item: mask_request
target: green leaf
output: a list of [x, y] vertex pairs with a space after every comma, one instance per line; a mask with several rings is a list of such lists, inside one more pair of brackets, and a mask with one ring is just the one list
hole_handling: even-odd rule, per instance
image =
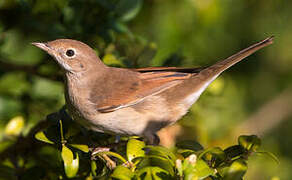
[[213, 170], [208, 166], [206, 162], [202, 160], [198, 160], [195, 166], [196, 172], [197, 170], [197, 175], [199, 178], [200, 179], [204, 179], [204, 178], [209, 176], [213, 174], [214, 174], [214, 170]]
[[210, 148], [204, 151], [199, 155], [199, 159], [203, 158], [205, 160], [210, 162], [212, 167], [216, 167], [220, 165], [226, 158], [226, 156], [224, 152], [221, 148], [216, 147], [214, 148]]
[[235, 146], [231, 146], [225, 149], [224, 152], [226, 156], [226, 158], [231, 159], [229, 160], [234, 160], [238, 158], [240, 158], [240, 156], [245, 155], [247, 151], [241, 146], [239, 145], [233, 145]]
[[117, 59], [115, 55], [113, 54], [105, 54], [102, 59], [103, 62], [107, 65], [112, 65], [110, 66], [117, 65], [123, 67], [125, 66], [121, 60]]
[[196, 141], [186, 140], [184, 141], [179, 142], [176, 144], [176, 148], [177, 147], [181, 149], [187, 149], [195, 151], [198, 151], [203, 150], [203, 146]]
[[159, 167], [158, 167], [151, 166], [147, 167], [140, 169], [137, 173], [138, 178], [139, 176], [139, 180], [141, 179], [146, 180], [159, 180], [170, 179], [170, 175], [169, 177], [168, 172], [163, 169]]
[[149, 152], [146, 154], [151, 155], [157, 155], [163, 157], [164, 157], [170, 160], [173, 166], [175, 165], [176, 157], [170, 150], [164, 147], [160, 146], [146, 146], [146, 149], [149, 149]]
[[79, 144], [71, 144], [69, 145], [80, 150], [86, 153], [90, 152], [89, 151], [89, 149], [87, 145]]
[[242, 179], [245, 174], [247, 169], [247, 165], [246, 161], [242, 160], [237, 160], [233, 162], [230, 167], [225, 169], [225, 173], [224, 171], [223, 174], [224, 180], [242, 180]]
[[18, 136], [21, 132], [24, 126], [24, 118], [21, 116], [17, 116], [13, 118], [8, 122], [8, 123], [5, 128], [4, 133], [9, 136]]
[[238, 144], [245, 148], [246, 150], [255, 152], [260, 146], [261, 144], [261, 140], [255, 135], [246, 136], [248, 135], [243, 135], [238, 138]]
[[137, 168], [141, 169], [150, 166], [156, 166], [161, 168], [165, 170], [172, 176], [174, 176], [174, 169], [175, 165], [171, 163], [171, 161], [167, 158], [161, 156], [155, 155], [148, 155], [143, 158], [142, 159], [137, 166]]
[[144, 157], [145, 155], [145, 153], [143, 149], [145, 147], [145, 143], [142, 141], [135, 139], [130, 139], [127, 144], [127, 148], [126, 153], [127, 151], [127, 157], [130, 162], [132, 162], [133, 159], [137, 157]]
[[97, 171], [97, 166], [95, 161], [91, 161], [91, 174], [92, 172], [93, 176], [97, 176], [96, 169]]
[[40, 141], [51, 144], [54, 144], [54, 142], [53, 142], [47, 138], [44, 132], [42, 131], [40, 131], [35, 134], [35, 138]]
[[193, 154], [183, 161], [182, 166], [184, 176], [186, 180], [199, 179], [203, 179], [213, 174], [214, 174], [214, 170], [209, 167], [206, 162], [200, 159], [198, 160], [197, 161], [196, 156], [197, 155]]
[[120, 0], [117, 4], [115, 10], [115, 11], [119, 16], [120, 20], [124, 21], [128, 21], [132, 19], [137, 15], [141, 8], [142, 4], [142, 0]]
[[64, 167], [66, 176], [69, 178], [75, 177], [76, 173], [77, 174], [79, 166], [79, 160], [78, 153], [75, 154], [76, 156], [75, 160], [73, 157], [73, 154], [71, 150], [67, 147], [64, 145], [63, 144], [61, 155], [64, 162]]
[[121, 180], [132, 180], [130, 179], [134, 177], [134, 173], [132, 171], [125, 167], [121, 165], [119, 166], [117, 166], [114, 170], [114, 171], [111, 176], [113, 178], [115, 178]]
[[178, 153], [183, 155], [183, 157], [186, 157], [192, 154], [197, 153], [193, 150], [187, 149], [178, 149], [177, 152]]

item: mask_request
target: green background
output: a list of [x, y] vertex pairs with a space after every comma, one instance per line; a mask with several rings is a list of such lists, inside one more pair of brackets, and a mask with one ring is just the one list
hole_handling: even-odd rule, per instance
[[[281, 0], [148, 0], [143, 1], [137, 0], [90, 0], [86, 1], [78, 0], [5, 0], [0, 2], [0, 142], [13, 133], [17, 134], [19, 130], [9, 131], [7, 124], [14, 117], [21, 116], [24, 120], [17, 120], [21, 134], [26, 135], [33, 126], [48, 114], [56, 111], [64, 105], [63, 88], [60, 70], [52, 59], [42, 51], [34, 47], [29, 43], [37, 41], [47, 41], [59, 38], [70, 38], [80, 40], [94, 48], [104, 62], [109, 65], [121, 67], [176, 66], [188, 67], [209, 65], [219, 60], [223, 59], [248, 46], [271, 35], [275, 36], [274, 44], [249, 57], [221, 75], [203, 94], [187, 115], [175, 126], [164, 132], [168, 137], [172, 137], [168, 143], [162, 136], [162, 142], [169, 146], [177, 139], [196, 139], [206, 147], [218, 145], [225, 147], [234, 143], [239, 134], [258, 134], [262, 139], [263, 149], [273, 152], [280, 160], [279, 166], [272, 160], [265, 157], [257, 157], [250, 159], [247, 179], [289, 179], [292, 175], [291, 131], [292, 125], [292, 53], [291, 49], [292, 33], [292, 2]], [[5, 144], [1, 142], [0, 149], [5, 148]]]

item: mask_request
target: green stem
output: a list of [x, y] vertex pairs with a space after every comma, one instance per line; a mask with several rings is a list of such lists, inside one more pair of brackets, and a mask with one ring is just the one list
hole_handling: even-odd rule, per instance
[[61, 141], [62, 144], [65, 144], [65, 138], [64, 140], [63, 129], [62, 120], [59, 121], [60, 125], [60, 129]]

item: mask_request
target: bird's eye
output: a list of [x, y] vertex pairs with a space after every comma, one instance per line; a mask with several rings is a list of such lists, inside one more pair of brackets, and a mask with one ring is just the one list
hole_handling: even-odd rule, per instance
[[69, 57], [73, 57], [75, 54], [74, 50], [70, 49], [66, 51], [66, 55]]

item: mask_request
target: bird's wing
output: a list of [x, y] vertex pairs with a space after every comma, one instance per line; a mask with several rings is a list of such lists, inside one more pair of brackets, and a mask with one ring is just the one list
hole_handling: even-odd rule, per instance
[[100, 112], [109, 112], [136, 104], [144, 100], [146, 97], [157, 94], [184, 81], [200, 73], [202, 77], [205, 76], [205, 81], [210, 82], [210, 78], [216, 77], [225, 70], [249, 55], [273, 42], [273, 37], [270, 37], [243, 50], [224, 60], [218, 62], [207, 68], [182, 68], [168, 67], [162, 68], [158, 67], [135, 69], [111, 69], [114, 70], [106, 74], [111, 77], [108, 79], [104, 78], [103, 81], [99, 81], [98, 86], [103, 86], [100, 88], [95, 88], [99, 91], [94, 93], [92, 98], [97, 107]]
[[[128, 107], [143, 101], [146, 97], [157, 94], [161, 92], [182, 82], [182, 81], [191, 77], [193, 73], [189, 73], [170, 71], [150, 71], [150, 69], [145, 72], [141, 73], [136, 70], [129, 70], [124, 74], [118, 72], [116, 76], [114, 72], [110, 73], [111, 79], [111, 83], [105, 79], [103, 82], [108, 82], [104, 83], [103, 87], [98, 89], [103, 91], [96, 92], [92, 96], [91, 101], [97, 105], [97, 111], [104, 113], [111, 112], [123, 108]], [[106, 91], [107, 87], [104, 86], [112, 87], [116, 87], [110, 91]]]
[[151, 72], [174, 72], [191, 73], [198, 73], [202, 70], [206, 68], [204, 67], [191, 68], [175, 67], [147, 67], [145, 68], [131, 69], [142, 73]]

